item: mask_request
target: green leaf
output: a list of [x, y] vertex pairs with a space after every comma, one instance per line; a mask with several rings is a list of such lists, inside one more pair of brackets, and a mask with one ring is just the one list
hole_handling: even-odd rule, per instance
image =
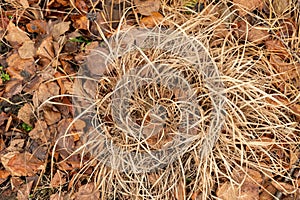
[[33, 128], [33, 127], [25, 123], [21, 123], [23, 124], [21, 125], [23, 129], [27, 132], [31, 131]]
[[74, 38], [70, 38], [69, 41], [73, 42], [84, 43], [88, 44], [91, 43], [91, 40], [84, 38], [86, 37], [81, 36]]

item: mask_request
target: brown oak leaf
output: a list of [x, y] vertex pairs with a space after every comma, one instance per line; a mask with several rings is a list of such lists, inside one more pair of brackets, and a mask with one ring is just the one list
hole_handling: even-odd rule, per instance
[[38, 159], [28, 152], [23, 153], [15, 152], [9, 152], [1, 157], [1, 159], [2, 163], [6, 170], [10, 171], [11, 175], [16, 176], [32, 176], [40, 170], [43, 170], [45, 167], [43, 162]]

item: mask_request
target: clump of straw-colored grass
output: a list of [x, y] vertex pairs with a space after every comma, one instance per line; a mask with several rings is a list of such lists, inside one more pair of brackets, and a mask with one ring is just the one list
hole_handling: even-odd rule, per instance
[[[189, 199], [197, 195], [203, 199], [216, 199], [216, 190], [225, 182], [229, 182], [233, 185], [238, 185], [232, 174], [236, 170], [251, 169], [261, 174], [265, 181], [276, 182], [287, 182], [296, 188], [298, 187], [291, 171], [296, 162], [291, 160], [291, 154], [299, 155], [299, 115], [287, 104], [279, 99], [289, 99], [290, 104], [299, 102], [299, 89], [297, 85], [297, 78], [292, 80], [284, 80], [284, 90], [279, 89], [278, 85], [282, 80], [282, 74], [278, 74], [269, 61], [267, 50], [245, 39], [236, 38], [233, 31], [228, 31], [223, 38], [214, 36], [217, 31], [223, 31], [224, 27], [230, 30], [232, 19], [237, 17], [235, 8], [228, 8], [225, 15], [215, 16], [215, 14], [206, 10], [199, 14], [184, 15], [179, 12], [175, 12], [165, 19], [173, 22], [172, 26], [178, 31], [185, 35], [192, 34], [194, 40], [203, 43], [206, 49], [211, 55], [218, 68], [219, 74], [216, 84], [222, 84], [222, 90], [214, 91], [222, 96], [223, 110], [217, 114], [224, 116], [224, 122], [221, 127], [211, 134], [215, 134], [216, 140], [211, 139], [211, 146], [207, 147], [203, 156], [203, 148], [206, 144], [203, 138], [208, 137], [210, 121], [215, 113], [211, 84], [205, 84], [205, 77], [183, 58], [175, 54], [166, 54], [160, 49], [151, 48], [146, 50], [129, 52], [114, 60], [107, 63], [103, 76], [90, 78], [97, 83], [97, 89], [94, 94], [97, 99], [89, 98], [87, 104], [95, 107], [97, 112], [93, 116], [94, 122], [94, 129], [89, 130], [87, 139], [82, 149], [88, 152], [92, 152], [94, 159], [89, 162], [95, 169], [92, 179], [100, 190], [102, 199]], [[136, 143], [136, 138], [128, 136], [126, 130], [116, 126], [115, 122], [111, 114], [112, 110], [111, 103], [114, 90], [118, 85], [118, 81], [131, 69], [138, 66], [162, 64], [167, 64], [178, 74], [187, 79], [195, 92], [199, 115], [196, 128], [192, 130], [193, 140], [183, 154], [176, 154], [176, 159], [169, 163], [153, 171], [136, 173], [114, 169], [114, 166], [106, 166], [104, 157], [102, 161], [97, 155], [100, 145], [94, 135], [96, 129], [101, 128], [106, 136], [116, 145], [134, 152], [159, 149], [175, 136], [162, 135], [153, 140], [147, 139], [140, 143]], [[135, 110], [133, 114], [141, 124], [149, 122], [147, 111], [142, 105], [150, 105], [160, 98], [151, 95], [155, 93], [159, 96], [164, 96], [166, 104], [173, 104], [175, 96], [170, 89], [161, 88], [157, 85], [146, 85], [130, 99]], [[173, 114], [167, 126], [170, 130], [177, 126], [174, 122], [180, 116], [172, 108]], [[166, 15], [173, 8], [166, 4], [163, 9]], [[268, 21], [258, 17], [264, 23], [272, 27], [272, 19]], [[144, 149], [140, 147], [148, 143], [149, 147]], [[89, 164], [81, 170], [83, 171], [88, 168]], [[101, 48], [102, 53], [108, 53]], [[263, 185], [260, 191], [265, 191]], [[135, 109], [140, 106], [141, 110]], [[176, 133], [171, 131], [165, 133]]]

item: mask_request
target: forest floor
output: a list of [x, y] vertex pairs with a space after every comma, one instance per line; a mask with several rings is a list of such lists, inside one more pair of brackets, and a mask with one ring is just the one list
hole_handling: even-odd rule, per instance
[[[104, 0], [1, 0], [0, 8], [0, 199], [38, 199], [42, 200], [83, 199], [194, 199], [245, 199], [300, 199], [300, 25], [300, 1], [291, 0]], [[179, 159], [159, 171], [140, 174], [124, 173], [105, 165], [90, 152], [84, 133], [89, 131], [85, 122], [79, 120], [74, 123], [75, 114], [74, 95], [78, 89], [75, 84], [78, 77], [78, 71], [84, 67], [96, 73], [103, 73], [101, 67], [97, 68], [97, 63], [87, 64], [87, 59], [93, 50], [99, 47], [117, 33], [133, 27], [152, 29], [156, 27], [172, 30], [181, 30], [184, 34], [191, 35], [203, 43], [218, 69], [224, 86], [225, 120], [214, 146], [208, 157], [199, 161], [199, 152], [202, 142], [195, 142]], [[116, 77], [109, 75], [98, 83], [109, 91], [113, 90], [113, 83], [108, 83]], [[114, 123], [110, 115], [105, 115], [109, 108], [106, 109], [102, 116], [105, 123]], [[206, 130], [207, 122], [203, 122], [196, 131]], [[204, 108], [204, 116], [210, 115], [212, 110]]]

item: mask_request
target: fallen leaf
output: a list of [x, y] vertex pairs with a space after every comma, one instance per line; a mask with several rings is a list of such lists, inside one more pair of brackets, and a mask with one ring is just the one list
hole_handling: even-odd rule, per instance
[[12, 139], [9, 146], [5, 149], [8, 151], [13, 152], [18, 151], [22, 151], [24, 147], [25, 141], [25, 139]]
[[44, 81], [40, 75], [39, 74], [37, 75], [32, 79], [31, 80], [31, 81], [26, 84], [25, 85], [23, 91], [30, 94], [33, 94], [34, 91], [37, 90], [41, 82], [42, 83]]
[[[108, 32], [111, 31], [111, 27], [112, 28], [117, 28], [118, 24], [123, 20], [121, 18], [128, 13], [127, 10], [131, 9], [133, 5], [133, 3], [132, 1], [124, 0], [107, 0], [105, 12], [105, 16], [104, 18], [106, 22], [110, 27], [108, 27], [110, 30], [108, 31], [107, 37], [110, 33]], [[91, 15], [87, 17], [90, 19], [93, 17]]]
[[30, 21], [27, 25], [26, 23], [26, 27], [28, 31], [28, 32], [32, 33], [45, 34], [47, 33], [47, 23], [43, 20], [34, 20]]
[[11, 177], [10, 181], [11, 183], [11, 188], [14, 190], [20, 188], [20, 186], [25, 182], [19, 177], [13, 177], [15, 176]]
[[160, 8], [160, 0], [134, 0], [134, 3], [137, 8], [138, 12], [139, 13], [143, 15], [148, 16], [152, 15], [153, 12], [158, 12]]
[[75, 119], [77, 120], [73, 123], [73, 127], [72, 127], [74, 131], [83, 131], [86, 126], [86, 122], [80, 119]]
[[237, 29], [236, 34], [237, 32], [238, 37], [244, 39], [244, 40], [247, 39], [247, 40], [256, 44], [260, 44], [267, 40], [269, 38], [269, 34], [267, 30], [265, 30], [265, 27], [259, 26], [251, 26], [248, 22], [241, 20], [243, 21], [239, 21], [236, 23]]
[[39, 138], [40, 139], [37, 139], [31, 142], [29, 146], [29, 151], [32, 152], [33, 155], [40, 160], [46, 160], [47, 157], [49, 152], [49, 148], [44, 144], [48, 142], [48, 145], [50, 141], [51, 142], [50, 138], [48, 141], [44, 142]]
[[300, 104], [292, 104], [290, 107], [292, 111], [296, 114], [298, 120], [300, 120]]
[[239, 183], [246, 182], [252, 182], [256, 184], [262, 184], [263, 181], [261, 173], [255, 170], [247, 168], [242, 168], [244, 169], [235, 169], [233, 174], [233, 178]]
[[8, 25], [10, 21], [6, 16], [2, 15], [1, 17], [0, 15], [0, 32], [1, 34], [1, 29], [6, 30]]
[[60, 192], [56, 192], [58, 193], [53, 194], [50, 196], [50, 200], [58, 200], [71, 199], [69, 198], [64, 198], [63, 194], [62, 196]]
[[[91, 24], [91, 26], [90, 31], [94, 34], [100, 36], [99, 31], [103, 32], [105, 34], [109, 33], [111, 30], [111, 28], [110, 28], [106, 19], [105, 14], [102, 10], [101, 12], [96, 12], [95, 14], [93, 13], [95, 16], [95, 20]], [[99, 30], [100, 29], [102, 30]]]
[[5, 131], [6, 133], [9, 129], [11, 125], [12, 121], [12, 119], [13, 119], [11, 115], [10, 115], [7, 121], [6, 128], [5, 126]]
[[52, 34], [53, 38], [57, 41], [59, 37], [60, 36], [64, 34], [69, 30], [71, 22], [70, 21], [68, 22], [61, 22], [54, 25], [52, 30]]
[[223, 200], [239, 200], [238, 195], [238, 187], [237, 187], [233, 185], [229, 182], [226, 182], [219, 187], [218, 188], [216, 193], [217, 197]]
[[3, 97], [10, 98], [15, 95], [21, 93], [23, 87], [22, 86], [22, 81], [20, 80], [10, 80], [10, 81], [6, 83], [5, 88], [5, 93], [2, 95], [5, 96]]
[[88, 19], [86, 15], [80, 15], [76, 16], [76, 14], [73, 18], [72, 16], [71, 18], [73, 22], [72, 26], [76, 29], [87, 30], [88, 28]]
[[61, 186], [66, 183], [66, 178], [63, 174], [63, 173], [58, 170], [57, 171], [53, 177], [53, 178], [50, 183], [51, 187], [52, 187], [56, 188]]
[[1, 157], [1, 159], [2, 163], [6, 170], [10, 171], [10, 173], [14, 176], [32, 176], [40, 170], [43, 170], [45, 167], [43, 162], [39, 160], [31, 154], [27, 152], [23, 153], [15, 152], [9, 152]]
[[42, 103], [44, 102], [51, 97], [59, 95], [60, 88], [59, 87], [56, 82], [47, 82], [49, 83], [44, 83], [40, 84], [40, 85], [37, 91], [36, 90], [33, 96], [33, 103], [35, 107], [37, 107]]
[[84, 200], [99, 199], [100, 197], [100, 191], [97, 190], [94, 184], [95, 183], [89, 183], [85, 185], [82, 185], [74, 195], [75, 196], [75, 200]]
[[48, 36], [48, 37], [44, 39], [37, 50], [36, 54], [42, 58], [46, 58], [50, 60], [50, 61], [54, 58], [55, 54], [54, 52], [53, 41], [52, 36]]
[[29, 8], [29, 5], [28, 0], [4, 0], [7, 2], [13, 5], [17, 8], [19, 8], [19, 6], [20, 6], [25, 9]]
[[29, 82], [25, 83], [23, 91], [25, 92], [33, 95], [34, 92], [38, 90], [39, 87], [42, 82], [48, 81], [54, 78], [53, 75], [56, 71], [56, 70], [52, 68], [48, 68], [47, 70], [44, 70], [35, 75]]
[[69, 97], [63, 97], [62, 99], [62, 103], [63, 104], [59, 105], [56, 106], [60, 113], [61, 113], [64, 119], [66, 117], [70, 114], [68, 113], [73, 113], [73, 106], [69, 99], [67, 98]]
[[28, 198], [30, 194], [31, 189], [33, 185], [33, 181], [30, 181], [30, 182], [23, 184], [18, 190], [17, 195], [17, 199], [20, 200], [28, 200]]
[[239, 200], [246, 200], [250, 199], [257, 200], [259, 199], [260, 187], [263, 181], [262, 174], [261, 176], [260, 172], [247, 168], [243, 168], [243, 170], [241, 169], [236, 169], [233, 174], [233, 178], [242, 186], [238, 187], [238, 194]]
[[31, 41], [25, 41], [22, 46], [18, 49], [18, 52], [19, 54], [22, 59], [26, 59], [33, 58], [34, 55], [35, 57], [36, 50], [34, 44], [35, 46], [35, 43]]
[[68, 0], [57, 0], [55, 1], [63, 6], [66, 6], [70, 5], [70, 1]]
[[275, 54], [272, 54], [270, 57], [270, 62], [277, 72], [281, 76], [283, 80], [291, 80], [291, 79], [299, 77], [300, 71], [300, 64], [296, 63], [288, 63], [284, 61], [281, 57]]
[[27, 124], [32, 126], [31, 119], [32, 119], [34, 115], [33, 114], [33, 110], [32, 106], [28, 103], [27, 103], [25, 104], [24, 104], [18, 112], [18, 118]]
[[54, 75], [58, 84], [60, 88], [60, 94], [64, 94], [66, 93], [66, 89], [64, 84], [65, 80], [66, 82], [67, 80], [62, 73], [58, 72], [57, 71]]
[[1, 184], [6, 181], [9, 176], [10, 176], [10, 172], [6, 170], [0, 170], [0, 184]]
[[285, 194], [291, 194], [295, 192], [297, 188], [292, 185], [288, 184], [289, 183], [282, 182], [272, 181], [271, 184], [279, 191]]
[[109, 54], [108, 50], [104, 48], [99, 47], [95, 49], [87, 56], [87, 66], [90, 72], [94, 75], [99, 75], [104, 74], [107, 70], [105, 63], [106, 63], [107, 55]]
[[47, 124], [48, 125], [52, 125], [58, 122], [58, 120], [59, 122], [61, 118], [61, 114], [60, 112], [56, 112], [52, 110], [48, 109], [43, 108], [45, 109], [43, 109], [44, 114], [44, 118]]
[[176, 189], [175, 195], [177, 200], [184, 200], [186, 199], [185, 188], [184, 184], [182, 181], [178, 183]]
[[274, 199], [272, 195], [275, 195], [277, 191], [277, 190], [271, 183], [267, 183], [264, 187], [266, 189], [261, 191], [263, 192], [260, 194], [260, 200], [272, 200]]
[[290, 38], [294, 36], [296, 33], [297, 35], [297, 28], [298, 26], [296, 22], [292, 19], [285, 19], [281, 21], [279, 27], [280, 27], [276, 32], [277, 35], [282, 38]]
[[[226, 28], [226, 24], [222, 23], [221, 24], [215, 27], [214, 34], [212, 34], [216, 37], [221, 38], [225, 38], [229, 33], [229, 31], [227, 27]], [[214, 42], [213, 40], [212, 42]]]
[[34, 64], [35, 60], [33, 58], [29, 58], [25, 59], [21, 58], [19, 54], [17, 53], [15, 53], [11, 55], [6, 59], [8, 66], [6, 69], [6, 71], [10, 76], [11, 79], [15, 78], [21, 80], [25, 79], [23, 78], [30, 78], [25, 74], [29, 74], [29, 76], [30, 76], [34, 74], [36, 70], [35, 63]]
[[[8, 115], [6, 113], [2, 112], [1, 111], [0, 118], [0, 126], [4, 124], [4, 122], [8, 119]], [[1, 147], [0, 150], [1, 152]]]
[[280, 56], [282, 58], [286, 58], [290, 57], [290, 55], [286, 48], [282, 42], [278, 40], [268, 40], [266, 41], [265, 42], [265, 43], [268, 53], [272, 54], [276, 54], [276, 56]]
[[88, 12], [88, 8], [84, 0], [76, 0], [75, 3], [76, 8], [80, 10], [80, 11], [85, 13]]
[[272, 0], [272, 4], [275, 12], [277, 14], [275, 15], [281, 16], [285, 13], [284, 12], [288, 10], [292, 4], [291, 5], [291, 0]]
[[47, 125], [45, 121], [42, 121], [38, 120], [35, 124], [34, 128], [29, 132], [30, 139], [31, 138], [35, 140], [39, 139], [43, 142], [46, 143], [48, 142], [50, 138], [50, 134], [48, 130]]
[[156, 26], [161, 22], [163, 21], [164, 17], [158, 12], [154, 12], [149, 16], [144, 17], [140, 20], [140, 24], [148, 28], [152, 28]]
[[235, 4], [239, 12], [240, 17], [241, 16], [244, 16], [248, 13], [246, 12], [250, 12], [256, 9], [257, 8], [258, 8], [262, 9], [264, 1], [258, 0], [233, 0], [234, 6]]
[[9, 43], [14, 47], [12, 48], [19, 48], [17, 47], [21, 45], [26, 41], [30, 41], [30, 39], [24, 31], [23, 31], [19, 28], [14, 25], [12, 21], [11, 21], [8, 26], [7, 29], [8, 32], [5, 38], [7, 39]]
[[57, 151], [60, 152], [61, 156], [64, 158], [65, 158], [70, 155], [69, 154], [67, 151], [72, 151], [72, 150], [74, 146], [74, 138], [71, 136], [64, 136], [72, 131], [72, 125], [70, 128], [69, 126], [72, 121], [72, 118], [64, 119], [60, 120], [57, 126], [57, 133], [58, 131], [57, 139], [58, 137], [57, 146]]
[[3, 140], [4, 139], [0, 139], [0, 153], [4, 148], [5, 150], [6, 146]]

